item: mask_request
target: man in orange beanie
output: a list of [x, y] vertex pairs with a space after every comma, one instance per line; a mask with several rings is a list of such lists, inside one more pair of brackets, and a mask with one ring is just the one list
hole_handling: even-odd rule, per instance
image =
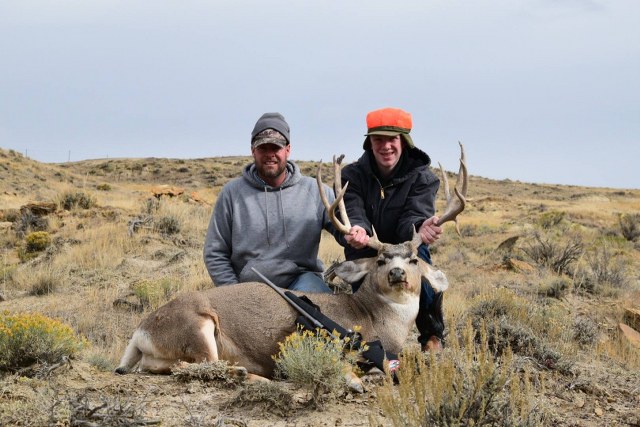
[[[397, 108], [384, 108], [368, 113], [366, 138], [363, 145], [365, 151], [357, 162], [346, 166], [342, 172], [342, 183], [350, 182], [344, 198], [348, 216], [353, 226], [351, 234], [339, 240], [345, 247], [345, 259], [351, 260], [378, 255], [365, 245], [374, 227], [380, 241], [393, 244], [411, 240], [414, 230], [418, 230], [423, 243], [419, 248], [419, 256], [427, 262], [431, 263], [428, 245], [436, 241], [442, 233], [442, 228], [436, 225], [438, 217], [434, 216], [436, 194], [439, 187], [439, 180], [430, 170], [431, 161], [428, 155], [416, 147], [410, 135], [413, 120], [409, 113]], [[442, 293], [435, 293], [429, 283], [423, 280], [420, 299], [420, 308], [416, 322], [420, 335], [418, 339], [424, 350], [441, 350], [444, 333], [444, 322], [442, 308]]]

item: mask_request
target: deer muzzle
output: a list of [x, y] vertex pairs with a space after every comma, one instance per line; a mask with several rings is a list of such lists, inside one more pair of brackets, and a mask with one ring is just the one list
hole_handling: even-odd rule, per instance
[[388, 279], [391, 284], [397, 283], [400, 282], [406, 282], [406, 273], [404, 269], [398, 267], [394, 267], [389, 271], [388, 275]]

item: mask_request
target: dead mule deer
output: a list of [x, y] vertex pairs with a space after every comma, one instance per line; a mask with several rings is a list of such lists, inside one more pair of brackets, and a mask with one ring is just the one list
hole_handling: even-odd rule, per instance
[[[296, 330], [295, 321], [298, 314], [286, 301], [264, 283], [250, 282], [182, 294], [150, 314], [141, 322], [130, 340], [116, 372], [122, 374], [130, 372], [137, 363], [138, 370], [156, 373], [169, 373], [173, 365], [179, 362], [196, 362], [224, 360], [249, 373], [249, 379], [272, 377], [274, 369], [273, 355], [278, 354], [278, 344]], [[361, 333], [367, 341], [380, 340], [386, 350], [396, 353], [400, 351], [417, 317], [421, 278], [427, 278], [438, 293], [448, 287], [446, 276], [418, 258], [416, 252], [421, 239], [416, 233], [412, 241], [394, 245], [385, 244], [372, 237], [369, 244], [378, 251], [378, 256], [359, 263], [347, 262], [338, 267], [337, 275], [349, 282], [364, 278], [357, 293], [350, 295], [313, 294], [312, 299], [324, 314], [346, 328], [361, 327]], [[345, 189], [340, 189], [335, 202], [331, 206], [323, 200], [337, 228], [349, 233], [348, 218], [344, 215], [342, 224], [335, 216], [336, 206], [342, 202]], [[358, 379], [348, 374], [347, 379], [355, 390], [362, 390]], [[320, 192], [324, 196], [319, 168], [318, 177]], [[447, 220], [454, 220], [457, 213], [448, 215]], [[461, 199], [464, 207], [464, 194], [458, 194]], [[340, 166], [336, 163], [336, 170], [339, 176]], [[335, 182], [341, 182], [338, 175]]]

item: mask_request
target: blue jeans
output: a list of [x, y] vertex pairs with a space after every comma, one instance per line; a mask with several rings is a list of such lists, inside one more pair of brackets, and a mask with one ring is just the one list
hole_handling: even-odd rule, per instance
[[289, 285], [288, 289], [290, 290], [299, 291], [307, 293], [334, 293], [331, 289], [323, 280], [319, 275], [311, 272], [307, 272], [300, 275]]

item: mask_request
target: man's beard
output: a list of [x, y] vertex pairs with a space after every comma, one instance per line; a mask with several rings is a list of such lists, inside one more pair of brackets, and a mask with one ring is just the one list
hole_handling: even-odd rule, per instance
[[260, 175], [265, 178], [275, 178], [281, 175], [286, 169], [286, 164], [284, 161], [282, 164], [278, 164], [276, 169], [269, 169], [264, 167], [264, 165], [258, 169]]

